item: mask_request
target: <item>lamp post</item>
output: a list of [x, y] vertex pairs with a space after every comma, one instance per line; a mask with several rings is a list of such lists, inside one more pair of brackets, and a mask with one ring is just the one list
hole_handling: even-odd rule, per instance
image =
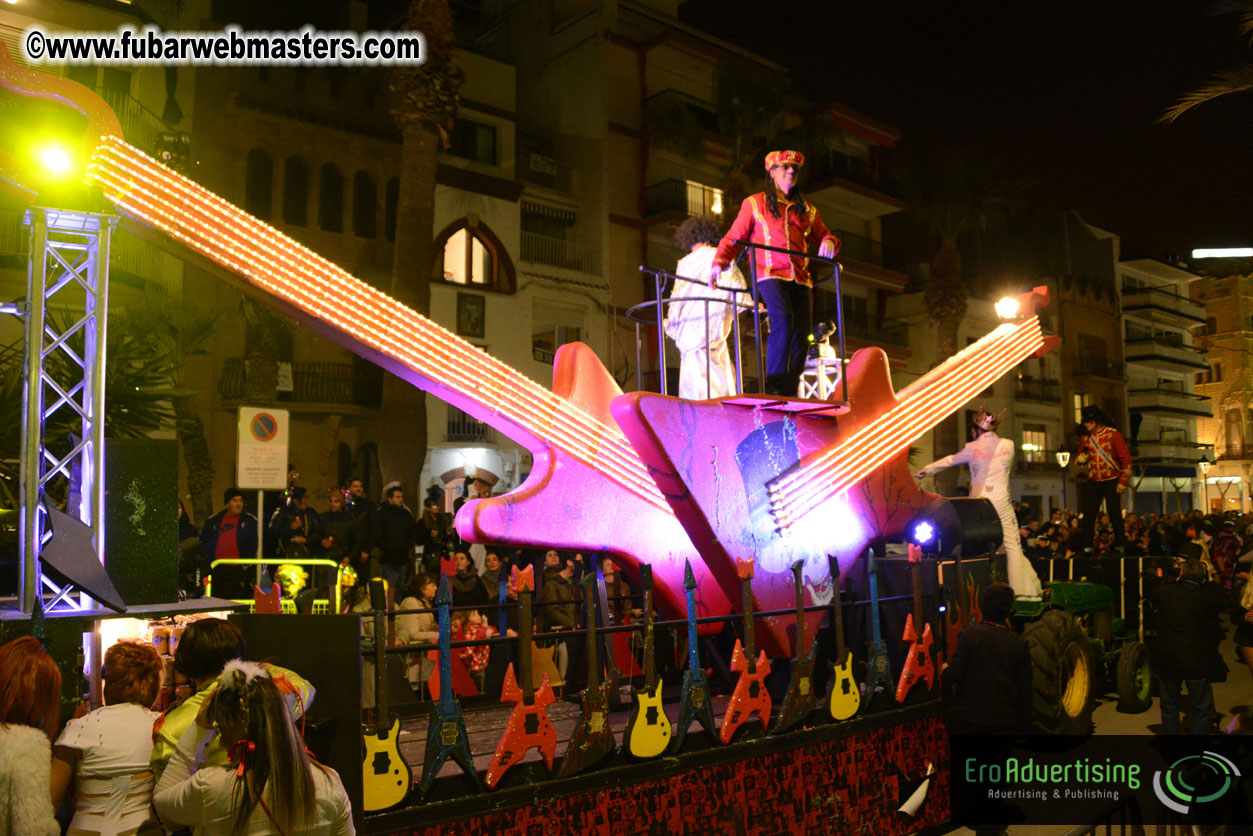
[[1208, 482], [1207, 475], [1212, 464], [1204, 456], [1198, 464], [1201, 474], [1204, 496], [1204, 510], [1207, 514], [1209, 510], [1208, 489]]
[[1062, 469], [1062, 505], [1064, 510], [1066, 504], [1066, 485], [1065, 470], [1069, 463], [1071, 455], [1070, 451], [1059, 451], [1055, 454], [1057, 462]]

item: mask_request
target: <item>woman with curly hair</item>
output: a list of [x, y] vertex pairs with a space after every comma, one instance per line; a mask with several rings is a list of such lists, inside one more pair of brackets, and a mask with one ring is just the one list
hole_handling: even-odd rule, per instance
[[[168, 822], [194, 826], [202, 836], [241, 836], [255, 834], [279, 834], [283, 836], [351, 836], [355, 834], [349, 800], [337, 773], [309, 758], [281, 693], [263, 666], [237, 659], [227, 663], [221, 674], [218, 688], [203, 702], [193, 724], [186, 730], [157, 786], [153, 801], [159, 814]], [[220, 735], [222, 747], [230, 753], [230, 767], [204, 766], [208, 747]]]
[[49, 795], [51, 756], [50, 742], [59, 727], [61, 674], [55, 662], [38, 640], [32, 637], [22, 637], [0, 646], [0, 836], [59, 836], [60, 830]]
[[104, 706], [68, 723], [52, 749], [52, 802], [59, 807], [72, 780], [75, 787], [71, 832], [85, 836], [112, 836], [123, 833], [139, 836], [161, 836], [162, 830], [151, 811], [151, 797], [155, 779], [150, 765], [152, 725], [160, 714], [150, 710], [158, 695], [165, 664], [152, 643], [123, 639], [106, 650], [102, 671]]

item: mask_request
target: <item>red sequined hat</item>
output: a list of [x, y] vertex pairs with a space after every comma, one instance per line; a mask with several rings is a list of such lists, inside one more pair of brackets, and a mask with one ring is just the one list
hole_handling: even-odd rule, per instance
[[770, 152], [765, 157], [764, 165], [767, 171], [778, 165], [787, 164], [793, 164], [799, 167], [804, 166], [804, 158], [803, 154], [797, 151], [789, 150], [779, 150]]

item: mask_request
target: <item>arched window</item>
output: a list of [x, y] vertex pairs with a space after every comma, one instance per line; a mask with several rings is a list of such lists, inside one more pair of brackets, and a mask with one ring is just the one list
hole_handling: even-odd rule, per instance
[[250, 214], [261, 220], [271, 219], [273, 166], [270, 156], [261, 148], [254, 148], [247, 154], [244, 209]]
[[396, 224], [398, 204], [399, 188], [398, 178], [392, 177], [387, 182], [385, 189], [385, 235], [388, 242], [394, 242], [396, 235]]
[[326, 231], [340, 233], [343, 229], [343, 192], [344, 186], [343, 175], [335, 165], [328, 163], [321, 166], [319, 178], [318, 222], [319, 228]]
[[354, 175], [353, 216], [353, 232], [357, 237], [366, 238], [375, 238], [377, 233], [376, 226], [377, 197], [375, 182], [368, 172], [361, 170]]
[[512, 294], [515, 286], [514, 268], [503, 246], [489, 228], [481, 223], [470, 224], [465, 218], [446, 228], [435, 240], [436, 256], [432, 280], [436, 281]]
[[1229, 409], [1225, 416], [1225, 437], [1228, 455], [1242, 456], [1243, 441], [1242, 426], [1242, 417], [1239, 409]]
[[283, 221], [287, 224], [297, 226], [307, 226], [309, 168], [302, 158], [293, 155], [287, 158], [284, 169], [283, 200]]

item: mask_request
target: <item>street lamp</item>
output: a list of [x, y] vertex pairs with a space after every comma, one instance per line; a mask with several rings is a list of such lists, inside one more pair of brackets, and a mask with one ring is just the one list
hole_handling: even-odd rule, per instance
[[1204, 498], [1204, 509], [1207, 513], [1209, 509], [1208, 492], [1208, 484], [1207, 475], [1212, 463], [1203, 456], [1198, 465], [1200, 470], [1203, 484]]

